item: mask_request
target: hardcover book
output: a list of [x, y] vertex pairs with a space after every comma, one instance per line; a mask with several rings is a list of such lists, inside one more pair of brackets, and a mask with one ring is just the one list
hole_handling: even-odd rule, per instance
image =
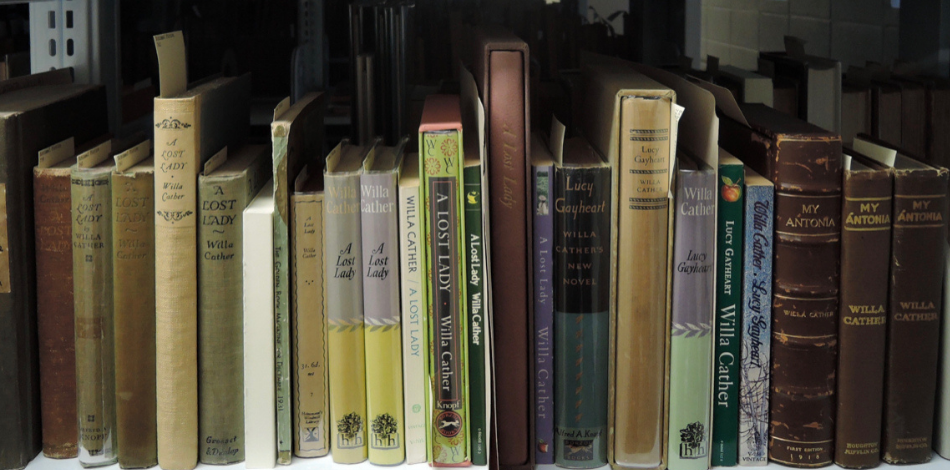
[[833, 456], [835, 380], [841, 209], [841, 145], [839, 136], [759, 104], [726, 106], [720, 101], [719, 106], [725, 115], [720, 122], [720, 145], [743, 160], [747, 166], [773, 182], [775, 190], [772, 343], [772, 364], [770, 408], [769, 459], [795, 467], [812, 467], [830, 464]]
[[71, 167], [71, 191], [74, 305], [75, 314], [77, 413], [79, 420], [79, 462], [87, 466], [108, 465], [117, 462], [116, 433], [116, 406], [113, 266], [111, 175], [115, 165], [111, 158], [112, 140], [107, 141], [77, 156], [77, 164]]
[[396, 147], [377, 146], [366, 156], [360, 176], [361, 202], [363, 301], [364, 306], [367, 407], [369, 446], [369, 462], [380, 465], [393, 465], [403, 461], [405, 454], [403, 411], [402, 342], [401, 337], [399, 272], [395, 265], [399, 244], [397, 204], [397, 175], [404, 148], [409, 138], [403, 138]]
[[[660, 467], [666, 463], [667, 348], [669, 320], [667, 308], [670, 150], [671, 128], [676, 92], [630, 69], [619, 66], [587, 65], [583, 73], [589, 104], [581, 109], [580, 129], [599, 153], [605, 156], [611, 171], [610, 259], [611, 263], [610, 365], [608, 394], [608, 462], [619, 466]], [[620, 288], [620, 281], [636, 288]]]
[[485, 111], [487, 122], [485, 142], [487, 147], [489, 200], [486, 208], [490, 215], [489, 251], [493, 259], [505, 260], [506, 269], [496, 269], [491, 274], [491, 307], [493, 314], [492, 342], [497, 348], [498, 361], [493, 364], [495, 391], [493, 439], [497, 444], [497, 462], [503, 467], [527, 467], [533, 463], [531, 418], [533, 407], [532, 369], [533, 355], [531, 320], [532, 280], [531, 248], [533, 243], [530, 211], [531, 189], [529, 185], [530, 156], [530, 136], [529, 49], [526, 43], [510, 32], [497, 27], [484, 27], [476, 31], [474, 40], [475, 56], [473, 70]]
[[739, 323], [741, 316], [742, 292], [740, 288], [743, 278], [744, 225], [743, 220], [745, 200], [743, 163], [733, 155], [719, 147], [719, 157], [717, 231], [717, 254], [715, 344], [714, 356], [715, 372], [713, 379], [713, 415], [711, 439], [711, 466], [734, 466], [738, 464], [739, 377], [740, 362], [734, 359], [741, 356], [741, 327]]
[[[244, 291], [243, 256], [243, 211], [270, 177], [269, 147], [260, 145], [238, 147], [228, 155], [226, 150], [207, 164], [198, 179], [198, 232], [199, 260], [198, 264], [199, 390], [199, 460], [206, 464], [226, 464], [243, 461], [245, 454], [243, 403], [244, 399], [244, 317], [242, 296]], [[218, 163], [223, 156], [227, 160]]]
[[419, 159], [417, 154], [413, 153], [403, 157], [398, 180], [399, 187], [400, 275], [402, 313], [403, 379], [406, 463], [411, 464], [426, 462], [427, 440], [426, 436], [430, 421], [428, 417], [428, 388], [427, 373], [429, 353], [426, 300], [427, 296], [425, 290], [427, 283], [424, 272], [424, 241], [422, 228]]
[[467, 334], [465, 297], [466, 286], [463, 282], [462, 239], [464, 224], [462, 197], [462, 173], [463, 143], [459, 97], [450, 95], [430, 95], [426, 100], [419, 129], [420, 164], [424, 205], [426, 250], [426, 268], [430, 337], [432, 346], [433, 362], [430, 372], [431, 398], [429, 461], [433, 466], [470, 466], [470, 448], [467, 361]]
[[197, 313], [198, 293], [197, 270], [198, 256], [197, 177], [205, 161], [224, 147], [237, 148], [247, 134], [249, 115], [250, 76], [213, 79], [191, 89], [187, 88], [183, 39], [180, 31], [155, 36], [156, 51], [159, 59], [160, 95], [154, 99], [155, 183], [156, 327], [158, 446], [159, 462], [164, 470], [190, 470], [196, 466], [198, 459], [198, 378]]
[[673, 251], [672, 300], [670, 352], [670, 390], [668, 451], [670, 468], [686, 470], [705, 470], [709, 468], [710, 453], [712, 362], [716, 277], [714, 260], [716, 244], [716, 171], [679, 149], [675, 182]]
[[73, 458], [77, 456], [78, 419], [76, 413], [76, 380], [72, 256], [72, 232], [70, 167], [75, 164], [74, 138], [70, 138], [38, 152], [40, 164], [33, 169], [37, 290], [45, 294], [37, 296], [37, 322], [39, 347], [39, 368], [44, 456], [51, 458]]
[[293, 379], [294, 454], [301, 457], [318, 457], [327, 455], [329, 451], [329, 387], [327, 373], [326, 259], [324, 241], [325, 197], [322, 173], [312, 174], [308, 165], [301, 172], [295, 181], [295, 192], [291, 198], [292, 264], [292, 311]]
[[574, 137], [563, 142], [563, 148], [554, 150], [555, 181], [554, 282], [558, 287], [554, 290], [554, 404], [554, 459], [558, 466], [570, 468], [597, 468], [607, 464], [607, 399], [610, 325], [609, 320], [610, 255], [608, 234], [610, 230], [610, 168], [583, 137]]
[[318, 156], [323, 155], [323, 118], [326, 106], [324, 94], [314, 92], [304, 96], [290, 106], [288, 97], [275, 108], [271, 132], [273, 155], [272, 168], [273, 172], [275, 209], [274, 216], [275, 324], [276, 343], [278, 464], [290, 465], [293, 447], [291, 390], [290, 311], [291, 300], [290, 277], [291, 266], [289, 253], [291, 248], [292, 237], [289, 228], [290, 202], [294, 180], [304, 166], [309, 165], [317, 171], [322, 170]]
[[325, 248], [328, 258], [325, 268], [327, 283], [328, 357], [332, 358], [328, 365], [328, 376], [330, 388], [331, 455], [335, 463], [358, 463], [367, 459], [367, 431], [369, 424], [366, 411], [366, 385], [365, 360], [361, 225], [360, 176], [363, 161], [371, 147], [350, 145], [346, 140], [332, 150], [327, 158], [324, 176], [326, 213], [324, 225]]
[[887, 345], [885, 358], [882, 460], [892, 464], [926, 463], [931, 458], [939, 344], [942, 286], [941, 277], [945, 271], [945, 258], [921, 251], [923, 246], [938, 249], [945, 244], [947, 237], [947, 195], [948, 169], [929, 166], [906, 155], [902, 151], [866, 136], [858, 136], [854, 149], [894, 169], [893, 226], [891, 248], [887, 329]]
[[488, 465], [490, 451], [492, 398], [490, 326], [492, 322], [491, 315], [489, 244], [489, 214], [486, 209], [490, 206], [488, 195], [487, 161], [485, 141], [485, 118], [474, 77], [466, 68], [460, 66], [460, 105], [463, 127], [472, 131], [465, 141], [462, 169], [464, 204], [463, 258], [466, 262], [463, 277], [466, 287], [465, 305], [467, 312], [465, 320], [468, 334], [466, 338], [468, 355], [470, 449], [472, 465], [479, 466]]
[[554, 464], [554, 417], [555, 413], [554, 390], [554, 271], [554, 212], [552, 208], [554, 201], [554, 161], [550, 151], [539, 135], [533, 133], [531, 152], [533, 198], [534, 272], [534, 305], [535, 385], [535, 460], [537, 464]]
[[114, 156], [117, 166], [111, 176], [112, 194], [112, 229], [115, 345], [116, 439], [119, 467], [124, 468], [147, 468], [157, 464], [157, 434], [155, 380], [155, 304], [154, 198], [154, 163], [151, 157], [152, 141], [147, 139]]
[[[74, 331], [71, 319], [61, 323], [60, 318], [72, 318], [72, 304], [59, 306], [59, 314], [49, 317], [46, 309], [37, 320], [37, 297], [56, 298], [56, 292], [73, 291], [72, 281], [61, 277], [57, 288], [37, 295], [37, 277], [49, 279], [50, 271], [37, 271], [35, 253], [33, 168], [38, 165], [38, 151], [71, 137], [77, 142], [88, 142], [107, 131], [106, 93], [101, 86], [73, 85], [70, 70], [64, 69], [0, 82], [0, 131], [6, 136], [0, 146], [0, 192], [6, 196], [0, 198], [0, 313], [0, 370], [6, 371], [0, 377], [0, 469], [23, 468], [41, 449], [44, 441], [49, 451], [75, 456], [78, 429], [75, 411], [77, 386], [67, 361], [60, 367], [51, 367], [51, 361], [71, 353]], [[71, 239], [63, 232], [59, 237], [62, 249], [72, 259]], [[41, 438], [41, 407], [46, 418], [56, 421]], [[72, 270], [71, 265], [56, 265], [55, 271]], [[68, 215], [62, 226], [71, 225]], [[71, 204], [67, 196], [60, 204]], [[51, 344], [44, 340], [57, 337]], [[38, 345], [37, 337], [45, 341]]]
[[741, 354], [739, 400], [739, 445], [738, 462], [740, 466], [765, 466], [768, 461], [769, 412], [771, 340], [770, 331], [772, 312], [772, 271], [774, 232], [774, 184], [751, 169], [745, 168], [744, 220], [741, 319]]
[[841, 268], [841, 296], [839, 312], [839, 347], [837, 377], [838, 381], [836, 415], [835, 463], [845, 468], [870, 468], [880, 463], [881, 413], [868, 411], [882, 409], [884, 389], [884, 374], [893, 196], [893, 171], [850, 148], [844, 148]]
[[277, 461], [276, 390], [274, 382], [268, 379], [276, 375], [275, 349], [273, 239], [274, 210], [273, 195], [273, 181], [268, 181], [243, 212], [243, 244], [242, 248], [243, 280], [243, 375], [260, 379], [244, 381], [244, 398], [243, 402], [245, 467], [249, 469], [260, 469], [275, 468]]

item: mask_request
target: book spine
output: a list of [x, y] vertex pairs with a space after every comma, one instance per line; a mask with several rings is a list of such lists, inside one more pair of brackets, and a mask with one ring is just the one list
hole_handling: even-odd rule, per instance
[[326, 265], [328, 336], [328, 374], [330, 387], [331, 455], [335, 463], [359, 463], [367, 459], [367, 429], [363, 300], [360, 204], [360, 181], [357, 175], [328, 175], [325, 179], [325, 195], [326, 213], [324, 234], [328, 259]]
[[115, 377], [118, 460], [121, 468], [143, 468], [157, 465], [155, 371], [155, 317], [154, 187], [154, 175], [148, 172], [130, 174], [112, 173], [112, 246], [114, 254], [113, 269], [115, 345]]
[[77, 398], [77, 414], [79, 418], [79, 461], [87, 466], [116, 463], [115, 369], [113, 315], [113, 287], [111, 182], [108, 173], [99, 172], [91, 174], [83, 170], [73, 171], [71, 182], [75, 319]]
[[881, 410], [883, 405], [885, 348], [887, 325], [887, 309], [891, 238], [893, 177], [883, 172], [851, 172], [846, 170], [844, 175], [843, 194], [841, 261], [841, 295], [838, 326], [839, 342], [837, 377], [838, 382], [836, 416], [835, 461], [838, 465], [849, 468], [870, 468], [879, 465], [882, 414], [868, 410]]
[[200, 159], [198, 140], [200, 123], [197, 117], [196, 100], [175, 100], [155, 99], [155, 168], [156, 338], [156, 389], [158, 426], [157, 439], [159, 462], [164, 470], [190, 470], [196, 466], [198, 454], [197, 279], [197, 176]]
[[327, 345], [325, 259], [323, 226], [324, 218], [324, 194], [293, 195], [291, 206], [293, 261], [292, 269], [293, 303], [292, 329], [293, 337], [294, 454], [301, 457], [318, 457], [327, 455], [329, 451], [328, 416], [329, 400], [327, 370]]
[[638, 97], [625, 97], [621, 104], [620, 141], [619, 181], [617, 261], [617, 278], [630, 288], [616, 288], [615, 338], [617, 349], [614, 359], [615, 381], [615, 397], [613, 401], [614, 459], [618, 465], [646, 467], [661, 465], [665, 454], [665, 439], [668, 320], [667, 304], [668, 248], [668, 231], [671, 101], [667, 99], [645, 99]]
[[537, 464], [554, 464], [554, 364], [552, 336], [554, 332], [554, 261], [553, 257], [554, 213], [550, 210], [554, 167], [550, 165], [545, 166], [533, 166], [533, 195], [535, 211], [533, 215], [534, 257], [534, 292], [535, 374], [536, 385], [535, 404], [535, 459]]
[[833, 458], [834, 418], [841, 217], [841, 144], [836, 135], [819, 140], [789, 140], [781, 137], [772, 143], [764, 157], [770, 164], [775, 191], [774, 252], [773, 274], [772, 363], [770, 409], [769, 459], [793, 467], [816, 467], [830, 464]]
[[471, 166], [463, 169], [465, 225], [465, 233], [463, 241], [463, 256], [465, 260], [466, 273], [462, 275], [466, 284], [466, 296], [468, 339], [467, 348], [468, 358], [471, 451], [472, 465], [488, 465], [488, 447], [489, 431], [487, 418], [487, 375], [489, 370], [486, 364], [486, 344], [484, 302], [484, 254], [482, 224], [482, 203], [481, 166]]
[[243, 461], [245, 456], [243, 404], [244, 400], [243, 277], [243, 212], [253, 194], [248, 194], [248, 181], [245, 177], [213, 178], [201, 176], [198, 183], [199, 219], [198, 234], [199, 260], [198, 264], [199, 396], [199, 460], [205, 464], [226, 464]]
[[555, 344], [554, 371], [555, 410], [554, 417], [554, 445], [555, 463], [559, 466], [573, 468], [596, 468], [607, 464], [607, 415], [610, 249], [607, 235], [610, 231], [610, 172], [608, 168], [584, 168], [578, 169], [557, 167], [555, 171], [555, 264], [554, 335]]
[[715, 344], [714, 361], [715, 366], [711, 465], [716, 466], [733, 466], [738, 464], [738, 436], [739, 402], [738, 398], [739, 370], [736, 358], [740, 356], [740, 335], [736, 325], [741, 309], [742, 293], [740, 289], [743, 276], [743, 241], [744, 175], [744, 167], [740, 164], [719, 165], [719, 186], [717, 224], [717, 255]]
[[774, 222], [774, 187], [770, 185], [746, 186], [745, 196], [744, 241], [743, 258], [741, 339], [742, 343], [739, 397], [739, 466], [763, 466], [767, 464], [768, 455], [770, 359], [771, 339], [769, 334], [772, 314], [772, 273]]
[[891, 465], [929, 462], [931, 457], [939, 343], [942, 284], [942, 276], [945, 271], [944, 257], [940, 256], [939, 247], [944, 246], [947, 236], [947, 199], [948, 171], [943, 168], [936, 170], [897, 171], [895, 175], [892, 249], [890, 273], [890, 288], [885, 376], [885, 392], [882, 459]]
[[74, 329], [73, 279], [72, 260], [72, 227], [69, 171], [55, 173], [51, 170], [36, 169], [34, 173], [34, 199], [37, 291], [43, 294], [37, 296], [37, 328], [39, 340], [39, 365], [43, 444], [43, 455], [52, 458], [73, 458], [77, 456], [78, 423], [76, 411], [76, 363]]
[[492, 341], [499, 357], [507, 358], [494, 363], [494, 410], [504, 421], [495, 426], [498, 460], [501, 467], [531, 464], [531, 411], [533, 407], [531, 380], [531, 369], [533, 350], [531, 324], [531, 257], [532, 241], [528, 202], [531, 196], [528, 170], [529, 152], [526, 131], [530, 132], [529, 98], [525, 85], [529, 71], [525, 69], [527, 51], [495, 50], [489, 52], [487, 72], [490, 91], [484, 98], [488, 124], [487, 135], [491, 224], [491, 255], [493, 259], [504, 260], [505, 269], [495, 269], [491, 274], [491, 294], [493, 318]]
[[711, 402], [713, 331], [715, 296], [716, 182], [716, 174], [712, 169], [708, 171], [680, 171], [677, 176], [676, 189], [673, 263], [675, 267], [672, 284], [672, 323], [670, 345], [670, 388], [668, 452], [670, 468], [686, 470], [705, 470], [709, 467]]
[[403, 461], [405, 453], [402, 391], [403, 387], [399, 289], [399, 273], [393, 261], [398, 254], [398, 215], [396, 211], [396, 176], [394, 172], [379, 174], [362, 173], [361, 178], [361, 200], [363, 301], [365, 324], [367, 415], [369, 422], [369, 459], [372, 464], [393, 465]]
[[429, 423], [427, 406], [428, 386], [426, 375], [428, 356], [426, 298], [424, 276], [424, 242], [420, 209], [420, 186], [399, 187], [400, 231], [401, 248], [400, 253], [401, 268], [400, 273], [402, 312], [404, 409], [405, 417], [406, 464], [425, 463], [427, 444], [426, 432]]
[[432, 438], [429, 444], [431, 455], [429, 461], [434, 466], [467, 466], [470, 462], [469, 446], [468, 387], [466, 373], [464, 306], [465, 285], [462, 281], [461, 237], [464, 233], [460, 181], [460, 169], [462, 141], [460, 132], [421, 133], [420, 169], [424, 177], [426, 237], [429, 244], [426, 251], [430, 337], [432, 345], [432, 363], [430, 367], [430, 381], [432, 385]]
[[278, 450], [278, 464], [289, 465], [292, 459], [293, 442], [292, 429], [290, 326], [290, 259], [289, 202], [293, 189], [293, 178], [297, 175], [288, 175], [290, 130], [282, 126], [275, 126], [272, 134], [273, 150], [273, 161], [274, 201], [275, 205], [273, 230], [274, 230], [273, 258], [274, 280], [276, 368], [276, 383]]
[[247, 210], [243, 216], [243, 231], [244, 241], [242, 249], [243, 279], [243, 372], [245, 377], [254, 377], [260, 379], [244, 381], [244, 436], [245, 467], [249, 469], [260, 468], [275, 468], [277, 453], [276, 406], [276, 387], [270, 378], [275, 376], [275, 351], [273, 285], [273, 215], [269, 212], [258, 212]]

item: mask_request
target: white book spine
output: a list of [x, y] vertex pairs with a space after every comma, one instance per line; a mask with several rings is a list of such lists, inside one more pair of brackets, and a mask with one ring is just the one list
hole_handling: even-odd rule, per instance
[[420, 225], [419, 187], [415, 186], [399, 187], [400, 267], [401, 308], [403, 341], [403, 374], [406, 445], [406, 464], [426, 463], [427, 444], [426, 439], [427, 414], [425, 369], [426, 365], [425, 336], [425, 302], [423, 281], [422, 236]]
[[276, 419], [275, 346], [273, 244], [273, 194], [272, 183], [268, 183], [244, 212], [243, 226], [244, 286], [244, 364], [245, 468], [250, 469], [275, 468], [277, 461], [277, 440]]

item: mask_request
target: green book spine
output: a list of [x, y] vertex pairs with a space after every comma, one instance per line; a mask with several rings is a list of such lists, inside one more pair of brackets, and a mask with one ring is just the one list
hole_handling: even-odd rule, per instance
[[115, 402], [113, 274], [112, 245], [111, 169], [79, 169], [74, 165], [71, 176], [74, 294], [77, 383], [77, 414], [79, 418], [79, 462], [85, 466], [107, 465], [117, 462]]
[[203, 175], [198, 178], [199, 225], [198, 230], [199, 259], [198, 264], [199, 303], [198, 307], [199, 343], [199, 461], [205, 464], [228, 464], [245, 460], [244, 402], [243, 275], [243, 216], [244, 210], [268, 178], [259, 174], [264, 163], [259, 157], [251, 166], [241, 170]]
[[289, 204], [294, 175], [288, 175], [288, 149], [290, 145], [290, 132], [282, 126], [275, 126], [272, 137], [273, 149], [273, 170], [275, 211], [273, 228], [274, 234], [273, 260], [274, 264], [275, 338], [276, 403], [278, 463], [284, 465], [291, 464], [293, 443], [291, 390], [290, 311], [290, 261]]
[[741, 342], [737, 321], [740, 315], [743, 239], [743, 164], [736, 159], [735, 163], [719, 163], [717, 234], [717, 262], [715, 337], [713, 402], [712, 466], [734, 466], [738, 463], [739, 373]]
[[458, 130], [420, 133], [420, 166], [423, 176], [426, 234], [428, 245], [426, 249], [430, 336], [432, 351], [429, 375], [432, 386], [432, 435], [429, 461], [434, 466], [466, 466], [470, 464], [466, 350], [465, 295], [466, 285], [462, 281], [462, 235], [464, 231], [462, 210], [461, 171], [462, 134]]
[[467, 306], [468, 310], [468, 354], [471, 454], [473, 465], [488, 465], [487, 440], [489, 436], [488, 424], [486, 420], [486, 342], [484, 312], [484, 249], [483, 245], [481, 169], [479, 165], [465, 167], [463, 171], [465, 220], [464, 257], [466, 261]]

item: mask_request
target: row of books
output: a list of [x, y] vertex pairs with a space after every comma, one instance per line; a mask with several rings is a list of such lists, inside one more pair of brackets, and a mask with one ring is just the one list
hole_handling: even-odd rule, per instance
[[571, 130], [554, 121], [549, 132], [531, 134], [527, 47], [512, 35], [486, 27], [475, 38], [481, 46], [460, 73], [460, 94], [427, 97], [415, 155], [407, 138], [393, 146], [341, 144], [325, 155], [322, 124], [323, 94], [279, 103], [271, 129], [272, 146], [247, 146], [249, 77], [221, 78], [188, 89], [180, 33], [156, 36], [162, 94], [155, 101], [154, 138], [118, 142], [107, 137], [103, 88], [72, 84], [68, 70], [0, 82], [8, 147], [2, 150], [5, 224], [0, 227], [0, 291], [11, 303], [0, 309], [2, 366], [18, 373], [0, 381], [2, 468], [22, 468], [42, 446], [49, 457], [78, 457], [84, 465], [179, 468], [239, 461], [254, 469], [330, 453], [335, 462], [488, 464], [512, 470], [550, 462], [569, 468], [618, 467], [693, 469], [774, 461], [796, 467], [920, 462], [947, 451], [943, 433], [933, 442], [935, 397], [942, 398], [937, 365], [946, 266], [947, 171], [867, 135], [842, 153], [841, 136], [762, 105], [737, 105], [729, 90], [653, 68], [595, 55], [584, 56]]
[[805, 55], [798, 38], [787, 37], [785, 52], [760, 52], [758, 70], [751, 71], [728, 65], [720, 66], [717, 57], [707, 56], [705, 71], [692, 70], [687, 64], [673, 70], [678, 73], [709, 81], [729, 89], [739, 103], [761, 103], [840, 134], [844, 143], [851, 143], [858, 134], [864, 133], [900, 147], [927, 162], [945, 165], [950, 163], [950, 151], [940, 130], [948, 125], [945, 118], [950, 112], [950, 79], [916, 73], [912, 65], [899, 63], [890, 68], [870, 61], [863, 67], [852, 66], [843, 71], [840, 61], [830, 58]]

